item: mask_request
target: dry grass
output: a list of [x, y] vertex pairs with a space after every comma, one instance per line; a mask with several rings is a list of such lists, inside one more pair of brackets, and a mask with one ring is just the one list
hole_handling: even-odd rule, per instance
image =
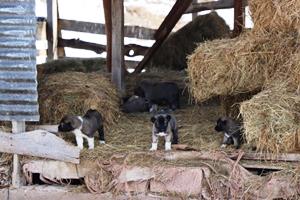
[[281, 86], [278, 84], [277, 86], [269, 89], [267, 89], [256, 95], [251, 100], [241, 103], [241, 111], [244, 121], [245, 134], [247, 142], [256, 146], [258, 151], [275, 153], [284, 152], [289, 152], [295, 150], [297, 146], [300, 127], [300, 97], [299, 93], [289, 91], [285, 86]]
[[218, 95], [232, 95], [259, 90], [263, 87], [266, 81], [272, 78], [277, 69], [289, 60], [291, 55], [296, 50], [298, 35], [295, 33], [274, 32], [255, 35], [257, 34], [253, 32], [243, 34], [239, 37], [234, 39], [214, 40], [200, 45], [190, 57], [189, 55], [188, 64], [189, 88], [191, 93], [195, 98], [198, 103]]
[[82, 115], [89, 109], [97, 109], [104, 117], [106, 128], [116, 122], [119, 116], [119, 98], [116, 90], [109, 80], [99, 73], [64, 72], [66, 73], [51, 74], [47, 76], [39, 82], [38, 90], [39, 94], [39, 100], [41, 123], [58, 123], [63, 116], [67, 114]]
[[300, 6], [300, 0], [290, 0], [286, 1], [280, 0], [250, 0], [249, 5], [250, 9], [252, 18], [254, 22], [254, 30], [257, 31], [275, 31], [273, 30], [280, 31], [292, 31], [299, 30], [300, 26], [300, 12], [299, 14]]

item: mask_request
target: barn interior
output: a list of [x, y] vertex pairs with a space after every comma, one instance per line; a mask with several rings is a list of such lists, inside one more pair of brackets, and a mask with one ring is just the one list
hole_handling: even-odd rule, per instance
[[[299, 71], [299, 13], [300, 3], [296, 0], [281, 2], [273, 0], [220, 0], [216, 1], [196, 0], [146, 0], [149, 5], [163, 6], [170, 5], [166, 15], [159, 15], [142, 7], [135, 1], [102, 0], [101, 4], [105, 23], [100, 23], [63, 19], [60, 6], [64, 2], [57, 0], [46, 0], [47, 18], [38, 17], [36, 39], [47, 43], [47, 48], [38, 49], [36, 60], [44, 60], [36, 65], [36, 74], [39, 115], [39, 121], [28, 120], [20, 131], [27, 142], [28, 151], [3, 146], [0, 162], [0, 200], [20, 199], [25, 195], [29, 199], [223, 199], [299, 199], [300, 124]], [[123, 98], [134, 95], [134, 88], [143, 80], [154, 82], [174, 82], [179, 86], [181, 107], [173, 112], [179, 125], [179, 145], [172, 145], [172, 151], [164, 151], [164, 140], [160, 138], [157, 152], [150, 152], [152, 123], [150, 119], [153, 114], [149, 112], [129, 113], [122, 112]], [[106, 144], [99, 144], [97, 134], [94, 149], [89, 149], [85, 141], [83, 150], [77, 149], [74, 134], [57, 132], [57, 124], [65, 114], [82, 115], [89, 109], [96, 109], [103, 115]], [[215, 131], [217, 119], [222, 116], [229, 116], [242, 123], [245, 142], [238, 150], [231, 146], [220, 148], [224, 134]], [[63, 38], [64, 30], [105, 36], [105, 44], [83, 40], [79, 38]], [[97, 58], [67, 57], [68, 48], [89, 50], [97, 54]], [[230, 8], [234, 17], [232, 29], [217, 11]], [[6, 120], [2, 122], [2, 132], [13, 132], [19, 126]], [[246, 8], [250, 10], [253, 26], [246, 29], [245, 22]], [[134, 38], [145, 42], [124, 42], [126, 38]], [[185, 15], [192, 15], [191, 20], [182, 20]], [[142, 57], [137, 61], [130, 58]], [[28, 5], [34, 1], [27, 0]]]

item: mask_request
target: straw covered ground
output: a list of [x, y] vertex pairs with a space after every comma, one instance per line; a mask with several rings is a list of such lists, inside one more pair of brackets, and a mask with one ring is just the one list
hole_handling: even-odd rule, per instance
[[300, 26], [300, 15], [299, 11], [300, 7], [300, 0], [290, 0], [286, 1], [274, 0], [250, 0], [249, 5], [250, 9], [252, 18], [254, 22], [254, 30], [257, 31], [292, 31], [299, 30]]
[[[141, 113], [137, 114], [123, 114], [117, 123], [106, 134], [107, 144], [103, 146], [99, 145], [96, 145], [95, 149], [92, 151], [86, 149], [82, 152], [81, 159], [93, 160], [97, 158], [101, 158], [106, 159], [116, 153], [127, 153], [139, 151], [144, 151], [148, 152], [151, 146], [151, 137], [152, 123], [150, 122], [151, 114], [147, 113]], [[201, 150], [214, 150], [218, 149], [222, 140], [222, 134], [215, 133], [214, 127], [217, 119], [220, 115], [220, 106], [192, 106], [190, 105], [174, 112], [176, 118], [179, 126], [179, 144], [186, 144], [193, 148]], [[164, 143], [163, 139], [160, 139], [159, 144], [159, 149], [164, 151]], [[148, 162], [142, 161], [143, 165]]]
[[51, 123], [57, 124], [63, 116], [67, 114], [82, 115], [89, 109], [97, 109], [103, 116], [107, 128], [116, 122], [119, 116], [119, 106], [120, 100], [115, 88], [109, 80], [103, 75], [99, 73], [64, 72], [66, 73], [59, 73], [48, 75], [39, 81], [38, 89], [39, 95], [39, 109], [41, 118], [40, 122], [44, 124]]
[[295, 52], [299, 36], [295, 33], [287, 33], [283, 32], [259, 34], [253, 32], [243, 33], [240, 37], [234, 39], [214, 40], [200, 45], [193, 54], [189, 56], [188, 63], [189, 89], [196, 101], [201, 102], [217, 95], [231, 95], [258, 90], [262, 88], [267, 80], [271, 79], [276, 71], [280, 67], [290, 59], [290, 55]]

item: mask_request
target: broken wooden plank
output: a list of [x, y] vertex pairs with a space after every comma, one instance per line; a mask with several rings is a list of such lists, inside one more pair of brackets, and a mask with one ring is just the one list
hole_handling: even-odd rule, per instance
[[243, 0], [234, 0], [234, 22], [233, 37], [237, 37], [242, 31], [244, 27], [245, 23], [245, 6], [243, 4]]
[[105, 20], [105, 25], [106, 43], [106, 62], [108, 72], [111, 72], [112, 70], [112, 14], [111, 1], [109, 0], [103, 0], [103, 4]]
[[[96, 23], [77, 21], [73, 20], [59, 19], [59, 24], [62, 30], [66, 30], [73, 31], [90, 33], [97, 34], [105, 34], [105, 25], [100, 23]], [[137, 38], [139, 39], [152, 40], [154, 39], [154, 35], [156, 30], [154, 29], [138, 26], [124, 26], [124, 36], [127, 37]], [[111, 0], [107, 1], [110, 2], [110, 1]]]
[[46, 158], [79, 164], [79, 160], [80, 148], [70, 145], [62, 139], [49, 132], [41, 130], [35, 130], [37, 131], [26, 132], [20, 133], [15, 135], [3, 132], [0, 132], [0, 152], [20, 154], [21, 155], [37, 156], [38, 157]]
[[[80, 49], [90, 50], [96, 52], [94, 53], [100, 54], [106, 51], [107, 51], [107, 47], [104, 45], [99, 44], [95, 43], [87, 42], [77, 39], [65, 39], [59, 38], [58, 41], [58, 46], [61, 47], [68, 47]], [[124, 46], [124, 55], [131, 57], [133, 57], [139, 55], [144, 55], [148, 48], [140, 45], [134, 44], [129, 44]]]

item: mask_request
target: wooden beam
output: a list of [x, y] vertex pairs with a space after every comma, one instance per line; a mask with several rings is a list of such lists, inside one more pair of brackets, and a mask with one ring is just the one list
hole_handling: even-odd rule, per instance
[[182, 15], [186, 10], [189, 6], [191, 4], [192, 0], [177, 0], [176, 2], [169, 13], [160, 26], [154, 36], [155, 37], [156, 41], [153, 45], [147, 52], [143, 59], [136, 68], [134, 72], [135, 73], [140, 73], [151, 57], [154, 53], [161, 45], [167, 37], [181, 17]]
[[125, 87], [124, 84], [124, 8], [123, 1], [117, 0], [113, 0], [111, 1], [112, 13], [112, 81], [117, 87], [121, 93], [124, 92]]
[[106, 51], [107, 55], [106, 56], [107, 64], [107, 68], [108, 72], [111, 72], [112, 70], [112, 4], [111, 0], [103, 0], [103, 4], [105, 17], [105, 29], [107, 45], [106, 46]]
[[[13, 163], [12, 180], [12, 186], [17, 188], [21, 186], [21, 169], [20, 165], [19, 156], [16, 154], [14, 154], [13, 157]], [[25, 121], [12, 121], [12, 133], [14, 134], [18, 134], [25, 131]], [[2, 142], [1, 140], [0, 143]]]
[[[199, 3], [195, 3], [191, 4], [191, 6], [187, 9], [185, 13], [192, 13], [199, 12], [207, 10], [211, 10], [224, 9], [234, 8], [234, 0], [218, 0], [220, 1], [215, 1]], [[247, 4], [247, 0], [243, 0], [243, 5], [246, 6]]]
[[69, 162], [79, 164], [79, 156], [80, 150], [78, 147], [70, 145], [62, 139], [49, 132], [41, 130], [35, 130], [37, 131], [25, 132], [17, 134], [9, 134], [4, 132], [0, 132], [0, 152], [20, 154], [21, 155], [26, 155], [47, 158]]
[[[106, 51], [106, 46], [104, 45], [82, 41], [78, 39], [66, 39], [58, 38], [58, 47], [68, 47], [82, 49], [94, 51], [95, 53], [100, 54]], [[139, 55], [144, 55], [145, 53], [149, 48], [150, 47], [147, 47], [135, 44], [129, 44], [124, 46], [124, 55], [131, 57], [133, 57]]]
[[58, 34], [58, 11], [57, 0], [47, 0], [47, 31], [48, 49], [48, 60], [57, 59], [58, 57], [58, 52], [57, 48], [58, 38], [57, 40]]
[[[99, 34], [106, 34], [105, 27], [105, 25], [100, 23], [83, 22], [81, 21], [63, 19], [59, 19], [59, 26], [60, 26], [62, 30], [66, 30], [73, 31], [90, 33]], [[150, 40], [154, 40], [154, 35], [156, 31], [157, 30], [149, 28], [138, 26], [124, 26], [124, 36], [127, 37]]]
[[244, 17], [245, 11], [245, 7], [242, 0], [234, 0], [234, 22], [233, 37], [235, 37], [239, 35], [242, 31], [244, 27], [245, 23], [245, 19], [244, 21], [245, 15]]

